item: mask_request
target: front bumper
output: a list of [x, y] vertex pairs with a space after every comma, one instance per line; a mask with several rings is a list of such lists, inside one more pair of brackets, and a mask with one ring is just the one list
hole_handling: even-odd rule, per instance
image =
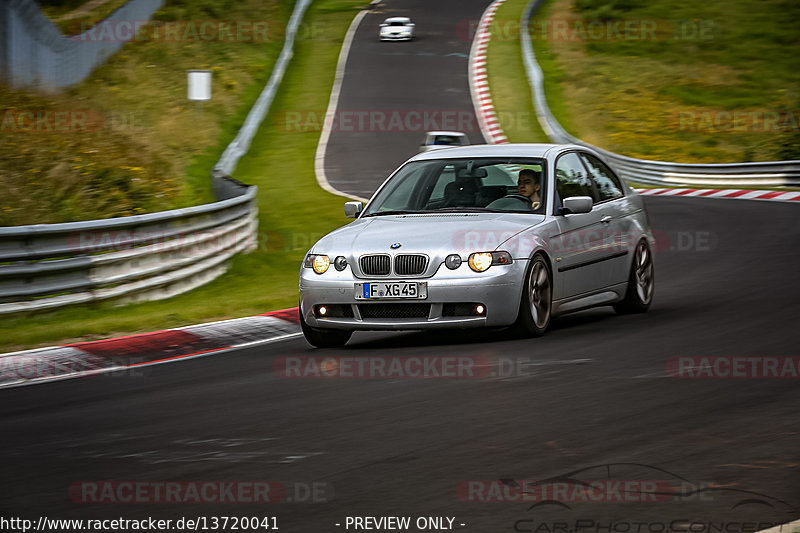
[[[301, 268], [300, 281], [300, 312], [309, 327], [355, 330], [418, 330], [422, 329], [497, 326], [505, 326], [513, 324], [517, 317], [525, 272], [528, 264], [527, 260], [515, 260], [511, 265], [496, 265], [481, 273], [472, 272], [466, 264], [452, 272], [442, 265], [433, 276], [426, 278], [398, 278], [388, 279], [355, 278], [349, 268], [342, 272], [336, 272], [332, 267], [325, 274], [319, 275], [307, 268]], [[355, 284], [369, 281], [425, 281], [427, 285], [427, 297], [423, 299], [404, 300], [400, 299], [384, 299], [373, 301], [355, 300]], [[425, 304], [430, 306], [424, 316], [407, 317], [391, 316], [387, 318], [367, 318], [362, 311], [364, 306], [391, 304], [399, 306], [410, 304]], [[444, 316], [449, 304], [474, 303], [484, 304], [486, 310], [484, 316]], [[314, 306], [321, 304], [349, 307], [352, 316], [314, 317]]]
[[380, 40], [385, 41], [407, 41], [411, 40], [413, 36], [411, 35], [387, 34], [380, 34]]

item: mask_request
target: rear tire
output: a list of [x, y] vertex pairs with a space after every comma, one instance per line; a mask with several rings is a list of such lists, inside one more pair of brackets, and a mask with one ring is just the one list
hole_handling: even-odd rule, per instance
[[353, 332], [346, 330], [341, 330], [322, 328], [315, 328], [310, 326], [305, 322], [302, 311], [300, 313], [300, 323], [302, 331], [307, 341], [312, 345], [319, 348], [334, 348], [343, 347], [351, 337]]
[[624, 314], [643, 313], [647, 311], [653, 300], [654, 288], [654, 269], [652, 252], [646, 240], [642, 239], [636, 247], [629, 277], [625, 298], [613, 306], [617, 314]]
[[552, 313], [552, 276], [547, 263], [541, 255], [537, 254], [533, 258], [526, 274], [518, 317], [513, 327], [514, 331], [520, 335], [537, 337], [543, 335], [549, 327]]

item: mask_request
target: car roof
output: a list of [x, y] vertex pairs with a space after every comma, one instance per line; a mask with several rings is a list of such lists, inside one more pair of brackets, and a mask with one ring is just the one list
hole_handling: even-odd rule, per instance
[[404, 23], [409, 22], [412, 20], [408, 17], [391, 17], [384, 20], [384, 23], [395, 22], [402, 22]]
[[429, 131], [425, 133], [427, 134], [425, 135], [442, 135], [455, 136], [466, 137], [466, 134], [462, 132], [456, 131]]
[[592, 151], [580, 146], [567, 144], [523, 143], [507, 143], [491, 145], [485, 144], [450, 148], [445, 151], [433, 151], [420, 153], [409, 159], [409, 161], [414, 161], [471, 157], [529, 157], [544, 158], [550, 150], [564, 151], [570, 149], [578, 149]]

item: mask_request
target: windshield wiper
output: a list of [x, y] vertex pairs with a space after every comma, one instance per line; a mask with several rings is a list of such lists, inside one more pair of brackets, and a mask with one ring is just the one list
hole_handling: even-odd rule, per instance
[[433, 211], [434, 212], [439, 212], [443, 211], [448, 212], [494, 212], [494, 210], [483, 207], [443, 207], [445, 208], [440, 208]]
[[413, 214], [423, 213], [425, 211], [403, 210], [388, 210], [386, 211], [382, 211], [365, 214], [361, 218], [376, 216], [392, 215], [396, 215]]

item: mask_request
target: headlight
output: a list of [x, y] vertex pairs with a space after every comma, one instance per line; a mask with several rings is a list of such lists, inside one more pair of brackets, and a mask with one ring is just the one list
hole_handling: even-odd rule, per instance
[[347, 266], [347, 261], [345, 257], [341, 256], [337, 256], [334, 261], [334, 266], [337, 271], [343, 271]]
[[469, 256], [468, 263], [471, 269], [477, 272], [482, 272], [486, 270], [491, 266], [492, 262], [492, 257], [491, 253], [485, 252], [480, 253], [474, 253]]
[[510, 253], [503, 251], [498, 252], [482, 252], [474, 253], [469, 256], [468, 263], [471, 269], [477, 272], [481, 272], [486, 271], [491, 265], [505, 265], [513, 263]]
[[330, 265], [330, 258], [326, 255], [308, 254], [304, 261], [304, 268], [312, 268], [318, 274], [322, 274], [327, 271]]

